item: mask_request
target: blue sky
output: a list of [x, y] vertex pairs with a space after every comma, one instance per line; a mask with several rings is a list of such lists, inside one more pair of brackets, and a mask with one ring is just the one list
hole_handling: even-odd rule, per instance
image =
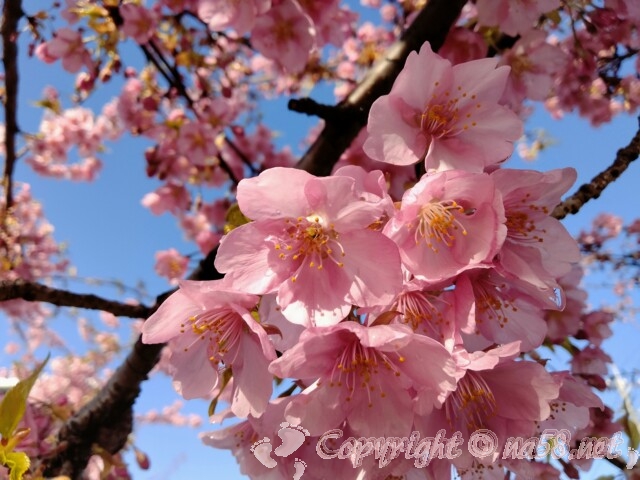
[[[69, 256], [80, 277], [115, 279], [132, 286], [142, 280], [152, 297], [167, 290], [169, 285], [153, 273], [154, 253], [158, 250], [175, 247], [184, 253], [193, 253], [197, 248], [183, 240], [173, 218], [167, 215], [155, 217], [139, 203], [142, 197], [159, 184], [146, 178], [143, 151], [147, 143], [140, 139], [128, 139], [109, 146], [109, 152], [102, 156], [105, 168], [94, 183], [75, 183], [42, 178], [35, 175], [22, 162], [18, 163], [15, 179], [31, 183], [33, 196], [43, 203], [46, 216], [55, 227], [55, 238], [68, 244]], [[544, 111], [538, 110], [529, 120], [526, 128], [542, 127], [558, 141], [531, 164], [514, 158], [506, 166], [544, 170], [572, 166], [579, 171], [578, 185], [585, 182], [612, 161], [618, 148], [627, 144], [637, 129], [637, 118], [622, 115], [609, 125], [594, 129], [587, 122], [572, 115], [560, 121], [551, 120]], [[201, 478], [214, 470], [217, 477], [232, 480], [241, 477], [235, 461], [228, 452], [214, 450], [201, 444], [193, 429], [158, 426], [144, 426], [136, 431], [136, 444], [151, 457], [152, 470], [141, 472], [132, 467], [135, 479], [156, 480], [167, 478]], [[636, 191], [640, 180], [640, 164], [633, 164], [625, 174], [605, 191], [599, 200], [588, 203], [577, 216], [570, 216], [563, 222], [572, 234], [586, 228], [598, 212], [612, 212], [628, 221], [638, 216]], [[59, 87], [63, 99], [72, 93], [68, 78], [57, 64], [46, 68], [46, 76], [39, 62], [25, 57], [23, 47], [20, 61], [21, 87], [19, 122], [24, 131], [36, 130], [41, 112], [30, 104], [49, 82]], [[640, 351], [636, 348], [639, 330], [637, 322], [617, 323], [614, 338], [604, 344], [622, 371], [640, 367]], [[281, 142], [297, 146], [313, 120], [285, 110], [281, 101], [265, 107], [266, 122], [282, 133]], [[144, 385], [142, 395], [135, 406], [142, 411], [172, 403], [176, 397], [168, 378], [157, 376]], [[68, 285], [73, 291], [97, 293], [109, 298], [117, 298], [116, 290], [73, 282]], [[595, 306], [612, 301], [606, 290], [594, 288], [588, 302]], [[55, 322], [65, 334], [73, 338], [76, 330], [73, 318], [64, 316]], [[206, 417], [207, 402], [196, 401], [187, 403], [185, 410]], [[118, 92], [114, 89], [95, 100], [99, 102]], [[0, 351], [0, 366], [10, 360]], [[6, 321], [0, 316], [0, 328], [7, 332]], [[199, 431], [212, 429], [206, 423]]]

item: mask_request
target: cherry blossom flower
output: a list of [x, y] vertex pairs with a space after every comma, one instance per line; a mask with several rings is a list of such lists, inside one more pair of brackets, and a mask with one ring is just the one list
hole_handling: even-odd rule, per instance
[[191, 200], [189, 192], [184, 185], [172, 183], [169, 183], [160, 187], [153, 192], [147, 193], [142, 199], [141, 204], [150, 210], [155, 215], [159, 215], [165, 212], [171, 212], [175, 214], [187, 210], [191, 204]]
[[[493, 343], [501, 344], [519, 341], [523, 351], [528, 351], [541, 345], [545, 337], [547, 328], [543, 316], [543, 307], [549, 308], [549, 304], [535, 298], [527, 293], [536, 293], [535, 290], [521, 290], [513, 279], [502, 276], [494, 269], [477, 269], [465, 272], [456, 279], [456, 289], [465, 288], [458, 293], [463, 298], [472, 294], [474, 304], [473, 308], [474, 334], [485, 338], [484, 343], [476, 337], [473, 341], [484, 348]], [[470, 336], [465, 336], [465, 342], [471, 341]], [[465, 333], [470, 331], [466, 328]]]
[[512, 67], [504, 98], [508, 98], [510, 106], [517, 108], [525, 98], [533, 100], [545, 100], [551, 93], [555, 78], [561, 70], [565, 68], [568, 61], [567, 55], [559, 46], [550, 44], [544, 31], [530, 31], [519, 39], [516, 43], [501, 59], [500, 63]]
[[217, 150], [215, 143], [212, 139], [215, 138], [215, 129], [209, 124], [196, 121], [190, 121], [181, 126], [178, 138], [176, 144], [178, 151], [184, 155], [192, 163], [197, 166], [211, 165], [214, 161], [212, 157], [216, 154]]
[[214, 31], [220, 31], [226, 28], [233, 28], [240, 35], [247, 33], [254, 25], [257, 17], [267, 12], [271, 7], [271, 0], [197, 0], [197, 14], [203, 21], [207, 23], [210, 29]]
[[152, 9], [148, 9], [143, 6], [130, 3], [127, 3], [120, 6], [119, 10], [124, 22], [122, 30], [126, 35], [132, 37], [138, 44], [145, 44], [152, 38], [157, 27], [159, 16], [156, 10]]
[[[346, 317], [352, 305], [364, 306], [390, 302], [401, 287], [400, 261], [397, 246], [377, 229], [367, 228], [377, 225], [384, 212], [384, 203], [363, 201], [354, 178], [343, 176], [317, 178], [303, 171], [276, 167], [261, 173], [258, 177], [240, 181], [237, 197], [241, 211], [254, 221], [236, 228], [223, 238], [215, 262], [218, 271], [227, 273], [228, 280], [238, 289], [256, 294], [277, 292], [277, 302], [288, 321], [305, 325], [333, 325]], [[376, 256], [376, 262], [371, 261], [372, 255]]]
[[61, 59], [63, 68], [70, 73], [75, 73], [79, 71], [82, 66], [91, 66], [91, 58], [90, 54], [84, 45], [81, 33], [79, 31], [70, 29], [65, 27], [57, 30], [54, 38], [47, 42], [45, 46], [40, 47], [36, 52], [41, 59], [48, 63], [54, 59]]
[[412, 52], [408, 57], [405, 67], [398, 76], [389, 95], [378, 98], [371, 107], [367, 128], [369, 136], [364, 145], [365, 152], [373, 159], [399, 165], [409, 165], [425, 160], [426, 170], [462, 169], [479, 172], [489, 165], [504, 161], [513, 152], [513, 144], [522, 134], [522, 124], [515, 114], [498, 103], [506, 85], [509, 69], [504, 67], [496, 68], [497, 60], [483, 59], [452, 66], [450, 62], [433, 53], [429, 44], [425, 43], [418, 54]]
[[448, 33], [444, 43], [437, 53], [454, 64], [458, 64], [486, 57], [488, 46], [482, 35], [478, 32], [472, 31], [467, 28], [454, 26]]
[[174, 368], [174, 385], [184, 398], [208, 397], [219, 381], [218, 364], [222, 361], [226, 367], [232, 368], [234, 380], [232, 410], [238, 417], [245, 417], [251, 413], [259, 416], [265, 409], [272, 391], [272, 378], [267, 369], [269, 361], [275, 359], [275, 352], [264, 329], [252, 316], [250, 310], [256, 306], [258, 298], [252, 295], [233, 291], [223, 281], [203, 282], [184, 281], [180, 285], [180, 289], [168, 298], [144, 324], [142, 330], [142, 340], [146, 343], [157, 343], [168, 342], [172, 352], [170, 361]]
[[181, 255], [176, 249], [172, 248], [167, 250], [157, 252], [155, 256], [156, 261], [155, 268], [156, 273], [161, 276], [167, 278], [171, 284], [176, 285], [186, 272], [190, 258]]
[[603, 376], [607, 375], [607, 364], [612, 362], [612, 358], [597, 346], [590, 345], [585, 348], [574, 354], [574, 355], [571, 361], [572, 373], [577, 375], [588, 376], [592, 375], [599, 376]]
[[[457, 347], [452, 354], [457, 366], [456, 374], [457, 384], [456, 390], [450, 393], [446, 399], [443, 407], [428, 414], [416, 416], [416, 425], [425, 436], [434, 435], [438, 430], [459, 431], [464, 439], [468, 439], [474, 431], [484, 428], [491, 430], [497, 437], [498, 445], [491, 456], [487, 457], [487, 461], [495, 460], [508, 437], [517, 436], [530, 437], [535, 431], [536, 423], [547, 419], [551, 413], [550, 403], [559, 396], [560, 384], [537, 362], [513, 360], [521, 349], [517, 341], [486, 351], [468, 352]], [[475, 459], [465, 452], [452, 462], [459, 468], [469, 468]]]
[[373, 160], [363, 152], [362, 147], [367, 135], [366, 129], [362, 129], [356, 138], [342, 155], [334, 167], [334, 172], [347, 165], [356, 165], [363, 168], [367, 171], [377, 170], [382, 171], [389, 186], [389, 194], [395, 200], [400, 200], [408, 185], [414, 184], [417, 181], [415, 169], [410, 166], [401, 166], [380, 162]]
[[478, 0], [476, 7], [478, 12], [478, 21], [481, 25], [492, 26], [497, 26], [504, 33], [513, 36], [524, 33], [533, 28], [541, 15], [552, 11], [560, 6], [560, 0]]
[[612, 324], [615, 317], [613, 312], [605, 310], [597, 310], [587, 313], [581, 317], [583, 336], [587, 338], [592, 345], [601, 346], [603, 340], [610, 337], [613, 333], [610, 327], [611, 322]]
[[537, 428], [538, 433], [542, 433], [546, 428], [558, 430], [563, 429], [568, 430], [574, 440], [577, 431], [588, 426], [590, 422], [589, 408], [598, 408], [602, 410], [604, 406], [602, 401], [585, 382], [580, 379], [574, 377], [567, 371], [551, 373], [552, 376], [561, 386], [558, 397], [550, 402], [551, 413], [548, 418], [539, 424]]
[[253, 46], [266, 57], [273, 60], [291, 73], [297, 73], [304, 69], [315, 41], [315, 30], [310, 19], [304, 12], [298, 3], [293, 0], [281, 0], [264, 14], [257, 19], [251, 33]]
[[561, 196], [575, 181], [577, 174], [573, 168], [565, 168], [544, 173], [530, 170], [500, 169], [491, 174], [503, 198], [506, 218], [507, 236], [498, 257], [498, 265], [501, 270], [543, 290], [558, 287], [556, 279], [570, 271], [573, 264], [581, 260], [577, 244], [561, 223], [550, 215], [553, 209], [560, 201]]
[[489, 175], [453, 170], [426, 175], [404, 195], [400, 209], [385, 227], [384, 232], [398, 244], [404, 266], [416, 277], [431, 282], [445, 281], [468, 269], [483, 265], [489, 266], [502, 244], [507, 232], [502, 201]]
[[359, 436], [404, 436], [410, 433], [413, 420], [411, 389], [416, 392], [425, 406], [439, 406], [439, 399], [453, 388], [453, 363], [447, 350], [433, 339], [415, 334], [408, 327], [401, 325], [383, 325], [368, 327], [349, 321], [330, 327], [311, 327], [301, 335], [299, 343], [270, 365], [270, 371], [278, 376], [319, 380], [292, 400], [286, 411], [287, 418], [304, 426], [315, 436], [340, 425], [345, 420]]
[[277, 464], [270, 468], [258, 461], [254, 448], [273, 449], [279, 445], [274, 441], [282, 430], [290, 425], [292, 430], [298, 428], [298, 433], [305, 426], [283, 422], [286, 408], [294, 398], [290, 396], [273, 399], [268, 405], [264, 413], [259, 417], [250, 416], [245, 420], [234, 425], [201, 434], [201, 438], [204, 444], [212, 447], [230, 450], [239, 464], [242, 474], [254, 480], [278, 480], [295, 478], [296, 464], [300, 460], [305, 462], [307, 472], [313, 472], [313, 478], [338, 478], [342, 480], [358, 480], [361, 470], [354, 468], [349, 461], [327, 461], [319, 456], [316, 450], [319, 441], [330, 450], [337, 451], [344, 440], [352, 434], [351, 429], [345, 424], [340, 426], [344, 434], [342, 438], [321, 439], [317, 436], [306, 436], [303, 444], [290, 456], [276, 456], [274, 451], [271, 458]]

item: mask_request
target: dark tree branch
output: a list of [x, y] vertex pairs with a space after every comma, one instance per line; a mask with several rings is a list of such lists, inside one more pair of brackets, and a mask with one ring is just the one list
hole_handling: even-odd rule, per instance
[[113, 455], [124, 447], [133, 428], [133, 405], [141, 390], [141, 383], [147, 379], [149, 373], [159, 360], [163, 344], [148, 345], [141, 342], [140, 337], [122, 365], [116, 370], [107, 383], [94, 398], [64, 424], [58, 434], [58, 444], [65, 447], [54, 457], [49, 460], [45, 473], [47, 477], [57, 475], [67, 476], [74, 480], [82, 480], [83, 472], [96, 444]]
[[0, 282], [0, 302], [15, 299], [44, 302], [59, 306], [75, 307], [109, 312], [117, 316], [133, 318], [147, 318], [153, 310], [149, 307], [142, 305], [131, 305], [104, 299], [92, 294], [80, 294], [50, 287], [36, 283], [19, 280], [14, 282], [6, 281]]
[[404, 66], [407, 57], [411, 51], [418, 50], [425, 41], [429, 41], [433, 50], [437, 51], [442, 45], [448, 32], [460, 13], [462, 7], [466, 4], [466, 0], [430, 0], [402, 36], [385, 54], [383, 59], [375, 63], [367, 75], [347, 97], [335, 107], [335, 111], [316, 140], [307, 151], [296, 166], [318, 176], [328, 176], [340, 156], [349, 146], [367, 122], [371, 105], [380, 96], [388, 94], [397, 76]]
[[306, 97], [305, 98], [295, 99], [290, 99], [288, 103], [288, 109], [293, 111], [311, 116], [316, 116], [326, 121], [333, 122], [340, 121], [340, 108], [333, 106], [321, 104], [310, 98]]
[[559, 220], [570, 214], [576, 214], [589, 200], [598, 198], [607, 186], [618, 178], [640, 154], [640, 127], [635, 135], [627, 146], [618, 150], [616, 157], [613, 163], [603, 171], [598, 174], [588, 183], [581, 185], [575, 193], [556, 206], [551, 215]]
[[6, 212], [10, 209], [13, 203], [13, 172], [16, 160], [15, 138], [18, 132], [17, 115], [18, 82], [17, 53], [18, 20], [23, 16], [21, 0], [5, 0], [3, 8], [3, 14], [1, 32], [3, 44], [3, 58], [5, 89], [5, 165], [3, 177], [3, 187], [5, 191], [5, 211], [1, 215], [3, 225]]

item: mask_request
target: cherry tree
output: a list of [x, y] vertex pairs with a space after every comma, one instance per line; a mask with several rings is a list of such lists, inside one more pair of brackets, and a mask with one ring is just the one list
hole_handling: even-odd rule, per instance
[[[638, 281], [640, 219], [627, 224], [614, 212], [595, 217], [592, 228], [573, 238], [561, 221], [598, 197], [640, 155], [640, 130], [608, 158], [597, 158], [602, 171], [589, 182], [578, 186], [575, 168], [515, 169], [513, 157], [534, 158], [549, 142], [525, 129], [535, 108], [557, 119], [573, 111], [596, 127], [637, 111], [640, 101], [640, 4], [634, 0], [353, 0], [74, 0], [32, 3], [6, 0], [3, 6], [3, 177], [0, 202], [0, 308], [11, 329], [4, 351], [17, 361], [2, 368], [0, 377], [16, 379], [0, 401], [0, 478], [131, 478], [123, 456], [132, 450], [141, 467], [149, 467], [149, 458], [130, 438], [135, 424], [146, 421], [193, 425], [206, 418], [222, 425], [201, 436], [203, 444], [232, 451], [243, 474], [253, 478], [415, 479], [420, 478], [577, 478], [589, 475], [595, 455], [569, 456], [585, 437], [611, 438], [623, 431], [632, 450], [640, 441], [627, 379], [616, 371], [603, 345], [614, 323], [633, 310], [630, 294]], [[152, 215], [171, 215], [196, 254], [174, 247], [154, 252], [155, 271], [174, 288], [146, 298], [140, 288], [124, 288], [116, 298], [69, 288], [75, 275], [74, 258], [55, 236], [37, 189], [19, 176], [17, 166], [54, 181], [90, 183], [110, 167], [110, 147], [134, 139], [145, 144], [144, 156], [131, 159], [130, 175], [150, 185], [141, 202]], [[491, 431], [496, 448], [484, 456], [464, 447], [460, 455], [431, 458], [415, 451], [385, 459], [352, 451], [340, 459], [326, 459], [347, 439], [435, 437], [442, 431], [469, 440], [475, 433]], [[206, 399], [211, 406], [195, 418], [168, 404], [163, 412], [134, 413], [133, 406], [151, 374], [167, 376], [184, 400]], [[319, 120], [304, 136], [304, 154], [279, 139], [276, 129], [261, 113], [270, 103]], [[600, 269], [615, 278], [619, 305], [591, 308], [582, 278]], [[42, 72], [63, 69], [42, 92], [30, 90], [20, 66], [35, 61]], [[51, 321], [63, 311], [74, 316], [82, 346], [66, 337]], [[630, 476], [634, 450], [596, 457]], [[19, 87], [38, 106], [40, 122], [23, 124]], [[302, 435], [295, 452], [284, 444], [269, 455], [283, 425]], [[515, 439], [547, 438], [519, 455], [503, 456]], [[622, 396], [622, 415], [601, 393], [616, 383]], [[98, 323], [78, 313], [87, 310], [100, 311]], [[124, 331], [132, 331], [137, 339], [131, 345]], [[547, 361], [560, 350], [565, 360]], [[339, 431], [332, 444], [323, 435]]]

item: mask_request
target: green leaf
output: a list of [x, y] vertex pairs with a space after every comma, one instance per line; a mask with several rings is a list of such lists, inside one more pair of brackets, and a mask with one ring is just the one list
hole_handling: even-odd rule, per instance
[[[633, 415], [625, 414], [622, 420], [624, 427], [625, 432], [629, 438], [630, 442], [631, 448], [637, 449], [640, 442], [640, 433], [637, 422], [633, 420]], [[625, 411], [627, 406], [625, 401]]]
[[16, 429], [26, 410], [26, 404], [28, 396], [35, 382], [48, 360], [50, 355], [47, 355], [47, 357], [31, 375], [17, 384], [8, 391], [0, 403], [0, 434], [4, 440], [12, 437]]
[[241, 211], [238, 204], [234, 203], [228, 210], [226, 216], [226, 223], [224, 227], [224, 233], [228, 233], [232, 230], [238, 227], [250, 222], [250, 221]]
[[223, 371], [221, 380], [222, 382], [219, 392], [209, 405], [208, 414], [210, 416], [214, 415], [217, 404], [220, 396], [231, 379], [232, 377], [232, 373], [231, 368], [228, 368]]

